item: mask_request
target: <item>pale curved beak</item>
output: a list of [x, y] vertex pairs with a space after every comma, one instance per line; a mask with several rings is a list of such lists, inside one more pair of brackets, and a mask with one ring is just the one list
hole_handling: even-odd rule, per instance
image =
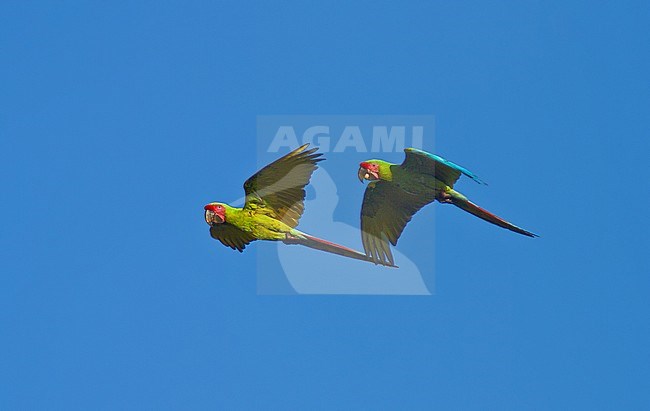
[[222, 216], [211, 210], [205, 210], [205, 212], [204, 217], [207, 224], [211, 226], [216, 224], [220, 224], [224, 222], [225, 220]]
[[369, 176], [368, 172], [365, 168], [361, 167], [360, 167], [358, 171], [358, 177], [360, 182], [363, 183], [365, 179], [367, 179]]

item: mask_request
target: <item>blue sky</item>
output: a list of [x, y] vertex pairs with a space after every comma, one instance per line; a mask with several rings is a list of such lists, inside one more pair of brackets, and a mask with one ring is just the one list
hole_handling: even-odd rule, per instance
[[[107, 5], [96, 2], [4, 2], [0, 7], [0, 133], [3, 227], [0, 231], [0, 409], [432, 409], [646, 409], [650, 407], [647, 205], [650, 198], [646, 179], [648, 144], [650, 9], [645, 2], [598, 4], [591, 2], [414, 2], [390, 6], [367, 2], [252, 4], [240, 2], [140, 2]], [[462, 180], [457, 188], [484, 206], [543, 236], [533, 241], [485, 224], [449, 206], [430, 206], [408, 226], [398, 246], [427, 274], [435, 272], [435, 295], [426, 297], [257, 295], [256, 244], [243, 254], [229, 251], [209, 238], [201, 207], [210, 200], [239, 198], [242, 183], [256, 168], [256, 116], [266, 114], [434, 114], [436, 121], [435, 151], [471, 169], [491, 184], [484, 188]], [[340, 198], [357, 205], [362, 195], [354, 164], [349, 171], [352, 183], [339, 185]], [[358, 210], [338, 205], [334, 219], [350, 223]]]

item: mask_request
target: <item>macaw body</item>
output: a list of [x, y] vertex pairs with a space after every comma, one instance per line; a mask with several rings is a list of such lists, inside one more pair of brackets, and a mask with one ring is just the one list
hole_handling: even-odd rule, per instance
[[[231, 225], [248, 234], [257, 240], [263, 240], [276, 241], [285, 239], [286, 236], [295, 230], [285, 223], [273, 217], [248, 209], [233, 207], [224, 204], [224, 216], [226, 221]], [[214, 205], [219, 203], [210, 203]]]
[[481, 184], [485, 184], [480, 178], [468, 170], [439, 156], [413, 148], [405, 148], [406, 158], [402, 164], [394, 164], [381, 160], [369, 160], [361, 163], [358, 174], [360, 181], [368, 180], [370, 183], [365, 191], [361, 215], [362, 240], [366, 254], [378, 263], [394, 263], [388, 242], [395, 246], [403, 230], [414, 214], [424, 206], [435, 201], [454, 205], [484, 220], [517, 233], [531, 237], [537, 236], [491, 213], [468, 200], [464, 195], [453, 189], [454, 185], [462, 174]]
[[[369, 160], [368, 163], [373, 162], [379, 164], [381, 180], [391, 182], [398, 188], [409, 194], [418, 196], [429, 200], [426, 204], [437, 200], [442, 203], [451, 203], [460, 206], [463, 202], [468, 201], [464, 195], [452, 188], [453, 186], [448, 184], [432, 175], [408, 168], [403, 168], [401, 165], [393, 164], [380, 160]], [[483, 184], [482, 180], [476, 180]], [[515, 225], [511, 228], [518, 228]], [[474, 176], [472, 177], [478, 179], [478, 177]]]
[[211, 236], [230, 248], [243, 252], [247, 245], [256, 240], [281, 241], [287, 244], [300, 244], [311, 248], [365, 261], [372, 261], [367, 255], [346, 247], [312, 236], [295, 229], [304, 210], [305, 187], [322, 159], [315, 149], [308, 150], [306, 144], [263, 168], [245, 182], [244, 187], [246, 198], [244, 207], [240, 208], [217, 202], [210, 203], [205, 206], [205, 221], [210, 227]]

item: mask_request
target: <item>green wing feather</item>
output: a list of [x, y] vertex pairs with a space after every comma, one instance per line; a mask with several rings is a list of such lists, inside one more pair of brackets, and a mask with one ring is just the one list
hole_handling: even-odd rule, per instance
[[307, 149], [307, 143], [261, 169], [244, 183], [244, 188], [246, 195], [246, 203], [244, 208], [271, 216], [285, 223], [293, 228], [297, 226], [304, 209], [305, 187], [309, 182], [312, 174], [317, 168], [317, 163], [323, 160], [320, 153], [316, 153], [317, 148]]
[[229, 223], [222, 223], [220, 224], [215, 224], [210, 227], [210, 233], [211, 237], [219, 241], [224, 245], [242, 252], [249, 243], [257, 239], [251, 234], [244, 231]]
[[363, 246], [366, 253], [375, 263], [394, 264], [393, 258], [389, 243], [396, 245], [401, 234], [413, 215], [425, 205], [434, 200], [434, 192], [429, 196], [411, 194], [401, 189], [392, 183], [385, 181], [378, 181], [368, 185], [365, 192], [361, 212], [361, 233]]
[[401, 165], [402, 168], [408, 169], [417, 172], [431, 175], [453, 188], [453, 186], [462, 174], [481, 184], [486, 184], [475, 174], [463, 167], [434, 154], [413, 148], [406, 148], [405, 151], [406, 156], [404, 161]]

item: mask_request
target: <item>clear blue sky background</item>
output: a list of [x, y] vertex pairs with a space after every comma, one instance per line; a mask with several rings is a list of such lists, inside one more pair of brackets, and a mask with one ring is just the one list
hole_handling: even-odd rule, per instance
[[[648, 202], [650, 10], [646, 2], [495, 2], [485, 3], [419, 2], [388, 6], [372, 2], [269, 5], [240, 2], [32, 2], [6, 1], [0, 7], [0, 170], [3, 218], [0, 233], [0, 409], [22, 409], [650, 409]], [[209, 239], [201, 208], [209, 200], [236, 198], [255, 165], [255, 119], [258, 114], [435, 114], [437, 151], [467, 166], [491, 183], [486, 189], [463, 182], [464, 191], [481, 203], [543, 236], [533, 241], [490, 226], [449, 207], [435, 206], [436, 225], [419, 216], [399, 244], [419, 264], [436, 272], [434, 297], [257, 296], [254, 248], [240, 255]], [[356, 182], [343, 194], [357, 202], [361, 187]], [[434, 253], [427, 245], [433, 229], [436, 237]]]

